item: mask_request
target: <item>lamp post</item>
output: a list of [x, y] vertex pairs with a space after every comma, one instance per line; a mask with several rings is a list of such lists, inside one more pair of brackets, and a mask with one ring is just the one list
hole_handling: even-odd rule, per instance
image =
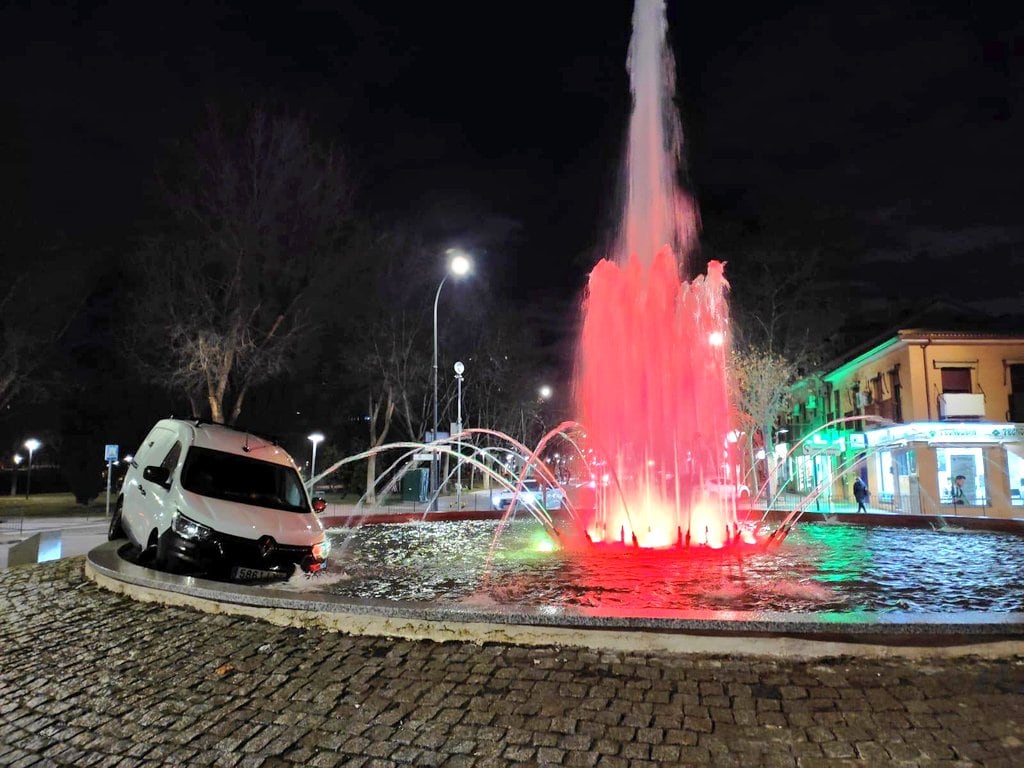
[[318, 444], [325, 439], [323, 434], [319, 432], [309, 434], [307, 438], [312, 444], [311, 470], [310, 475], [310, 485], [309, 494], [312, 498], [314, 492], [313, 479], [315, 476], [315, 471], [316, 453]]
[[[461, 412], [462, 404], [462, 389], [463, 375], [465, 367], [461, 361], [457, 361], [454, 365], [455, 377], [457, 385], [457, 422], [458, 432], [462, 433], [462, 416]], [[457, 466], [457, 484], [456, 488], [457, 496], [457, 508], [461, 510], [461, 498], [462, 484], [461, 479], [462, 475], [461, 470], [462, 459], [461, 448], [461, 438], [457, 446], [457, 451], [459, 455]]]
[[[458, 277], [468, 274], [472, 267], [472, 263], [468, 255], [458, 249], [450, 249], [446, 252], [449, 258], [446, 273], [439, 284], [435, 296], [433, 307], [433, 433], [431, 442], [437, 440], [439, 418], [438, 409], [438, 301], [444, 284], [451, 275]], [[431, 508], [436, 511], [437, 507], [437, 501], [436, 496], [438, 489], [437, 465], [438, 459], [436, 452], [431, 452], [430, 480], [430, 490], [432, 499]]]
[[18, 468], [24, 459], [24, 457], [19, 454], [14, 454], [13, 458], [14, 466], [12, 470], [10, 495], [14, 497], [17, 493], [16, 483], [17, 479], [17, 472]]
[[36, 438], [31, 438], [24, 443], [24, 447], [28, 450], [27, 479], [26, 498], [29, 498], [31, 490], [31, 478], [32, 460], [34, 452], [42, 445]]
[[543, 404], [549, 402], [553, 395], [553, 388], [549, 385], [545, 384], [538, 387], [538, 396], [540, 401], [540, 405], [537, 409], [537, 418], [540, 424], [541, 436], [546, 432], [546, 419], [545, 408]]

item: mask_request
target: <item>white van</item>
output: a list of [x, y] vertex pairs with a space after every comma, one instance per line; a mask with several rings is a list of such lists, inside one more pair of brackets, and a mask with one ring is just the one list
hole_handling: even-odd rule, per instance
[[[291, 455], [270, 440], [243, 430], [198, 420], [164, 419], [155, 424], [130, 463], [110, 523], [109, 540], [127, 537], [139, 550], [140, 560], [171, 571], [248, 581], [290, 577], [296, 565], [312, 574], [325, 566], [328, 545], [322, 524], [315, 513]], [[317, 499], [316, 512], [324, 508], [323, 500]]]

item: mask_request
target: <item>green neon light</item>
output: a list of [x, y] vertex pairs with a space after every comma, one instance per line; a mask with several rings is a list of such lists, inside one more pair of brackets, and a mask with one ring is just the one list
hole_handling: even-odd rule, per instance
[[889, 339], [872, 348], [823, 377], [824, 381], [831, 383], [835, 383], [844, 378], [859, 367], [866, 361], [900, 342], [900, 338], [897, 336]]

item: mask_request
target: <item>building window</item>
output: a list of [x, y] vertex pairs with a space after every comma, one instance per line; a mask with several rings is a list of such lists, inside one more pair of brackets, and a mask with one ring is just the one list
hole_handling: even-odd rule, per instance
[[943, 393], [972, 393], [971, 374], [971, 368], [963, 368], [945, 367], [941, 369], [941, 375], [942, 389]]
[[869, 380], [869, 394], [872, 402], [879, 402], [885, 399], [883, 390], [882, 375], [879, 374]]
[[1017, 423], [1024, 422], [1024, 364], [1010, 364], [1009, 369], [1011, 391], [1009, 394], [1009, 421]]

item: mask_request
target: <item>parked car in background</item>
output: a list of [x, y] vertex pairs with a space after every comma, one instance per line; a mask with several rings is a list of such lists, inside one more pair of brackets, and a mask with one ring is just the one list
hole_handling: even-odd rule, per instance
[[[541, 505], [545, 510], [559, 509], [563, 507], [564, 493], [561, 489], [542, 485], [537, 479], [528, 479], [524, 482], [517, 499], [517, 509], [526, 509], [533, 504]], [[507, 511], [512, 502], [514, 491], [510, 490], [506, 490], [492, 495], [492, 505], [496, 510]]]
[[316, 513], [326, 506], [321, 498], [311, 503], [292, 457], [274, 442], [248, 431], [196, 420], [164, 419], [155, 424], [130, 463], [110, 522], [109, 539], [127, 538], [135, 546], [141, 562], [171, 571], [248, 581], [289, 578], [297, 566], [312, 574], [324, 568], [329, 550], [323, 527]]

